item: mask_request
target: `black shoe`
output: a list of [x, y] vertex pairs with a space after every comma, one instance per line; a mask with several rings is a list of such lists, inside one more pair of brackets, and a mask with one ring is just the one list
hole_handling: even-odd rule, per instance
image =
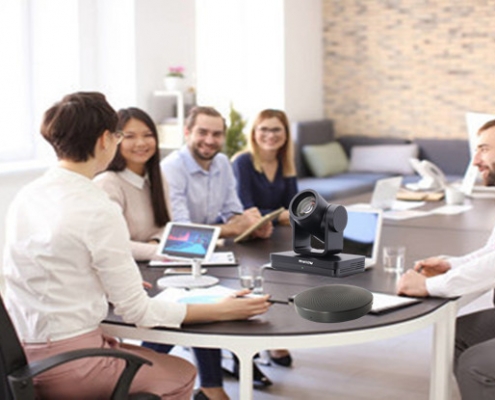
[[[261, 388], [270, 386], [274, 383], [265, 375], [263, 373], [253, 361], [253, 386]], [[233, 370], [232, 372], [228, 371], [231, 375], [237, 379], [239, 379], [239, 362], [237, 358], [238, 357], [234, 357]]]
[[276, 364], [285, 367], [291, 367], [292, 363], [292, 358], [290, 354], [280, 357], [272, 357], [270, 353], [269, 354], [270, 360]]

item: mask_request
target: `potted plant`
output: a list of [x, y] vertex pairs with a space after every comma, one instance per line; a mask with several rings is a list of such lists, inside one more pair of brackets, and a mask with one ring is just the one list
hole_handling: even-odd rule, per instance
[[185, 68], [181, 66], [177, 66], [175, 67], [169, 67], [169, 70], [164, 79], [164, 84], [166, 89], [172, 91], [182, 90], [183, 86], [184, 78], [184, 72]]
[[239, 151], [244, 149], [247, 143], [247, 140], [243, 130], [246, 125], [246, 121], [242, 119], [242, 115], [235, 109], [231, 102], [230, 107], [229, 120], [229, 124], [226, 132], [226, 136], [225, 147], [224, 151], [229, 158]]

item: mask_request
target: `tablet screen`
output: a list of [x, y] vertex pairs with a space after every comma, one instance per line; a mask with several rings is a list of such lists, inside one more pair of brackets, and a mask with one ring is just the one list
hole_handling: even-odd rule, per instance
[[168, 223], [166, 227], [164, 233], [159, 249], [160, 254], [183, 258], [199, 258], [204, 259], [210, 256], [215, 246], [215, 243], [218, 237], [219, 229], [216, 227], [204, 225], [170, 223]]

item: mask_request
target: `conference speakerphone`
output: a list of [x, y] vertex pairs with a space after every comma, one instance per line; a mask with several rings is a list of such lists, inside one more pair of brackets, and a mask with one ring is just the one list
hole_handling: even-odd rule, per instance
[[271, 268], [277, 270], [323, 275], [334, 277], [341, 277], [363, 272], [365, 269], [365, 257], [351, 254], [341, 253], [331, 255], [317, 256], [302, 255], [290, 250], [285, 252], [271, 253], [270, 257], [271, 261]]

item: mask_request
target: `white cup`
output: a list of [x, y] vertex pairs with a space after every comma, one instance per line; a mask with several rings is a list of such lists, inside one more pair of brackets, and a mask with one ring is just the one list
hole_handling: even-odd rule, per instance
[[251, 290], [253, 294], [263, 294], [263, 276], [262, 278], [263, 266], [261, 265], [240, 265], [238, 268], [240, 283], [243, 288], [247, 288]]
[[465, 197], [464, 193], [460, 190], [454, 187], [450, 186], [446, 186], [445, 189], [445, 198], [446, 204], [451, 205], [460, 205], [464, 203], [464, 199]]
[[384, 271], [394, 273], [400, 274], [404, 271], [405, 263], [405, 246], [383, 246], [383, 267]]

